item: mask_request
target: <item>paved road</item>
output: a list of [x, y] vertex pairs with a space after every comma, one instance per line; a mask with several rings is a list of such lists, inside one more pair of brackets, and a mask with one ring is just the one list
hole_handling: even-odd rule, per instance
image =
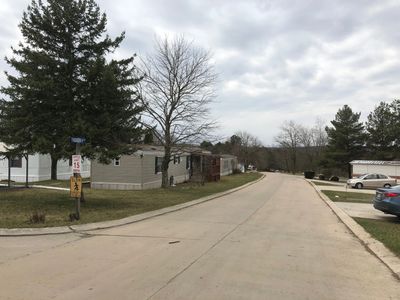
[[219, 299], [400, 299], [399, 282], [381, 262], [366, 250], [336, 217], [307, 182], [300, 178], [281, 174], [268, 174], [265, 179], [250, 187], [230, 195], [183, 210], [137, 223], [117, 228], [93, 232], [87, 235], [72, 234], [60, 236], [14, 238], [0, 238], [0, 299]]

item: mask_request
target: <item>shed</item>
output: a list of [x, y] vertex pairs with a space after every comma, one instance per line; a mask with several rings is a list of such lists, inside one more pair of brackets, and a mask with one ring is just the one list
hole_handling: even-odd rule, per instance
[[400, 161], [389, 161], [367, 160], [354, 160], [350, 162], [352, 169], [352, 177], [356, 177], [366, 173], [377, 173], [387, 175], [393, 178], [400, 179]]

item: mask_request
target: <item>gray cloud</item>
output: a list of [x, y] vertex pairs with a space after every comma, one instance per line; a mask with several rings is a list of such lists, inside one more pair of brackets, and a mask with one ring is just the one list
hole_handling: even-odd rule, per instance
[[[295, 1], [289, 0], [252, 0], [247, 1], [209, 0], [182, 0], [160, 1], [118, 0], [112, 1], [98, 0], [99, 6], [107, 12], [109, 33], [114, 36], [126, 30], [126, 39], [115, 54], [122, 57], [138, 53], [140, 57], [151, 51], [155, 36], [181, 34], [214, 53], [215, 66], [220, 76], [218, 84], [218, 100], [212, 107], [213, 115], [219, 118], [221, 134], [228, 136], [238, 130], [246, 130], [259, 137], [266, 144], [272, 144], [282, 122], [290, 119], [305, 125], [312, 125], [317, 117], [330, 121], [342, 105], [349, 104], [356, 111], [360, 111], [364, 119], [379, 101], [399, 98], [400, 88], [398, 84], [400, 77], [400, 39], [398, 14], [400, 3], [395, 0], [353, 0], [324, 1], [316, 0]], [[0, 17], [5, 25], [0, 28], [0, 58], [10, 54], [10, 45], [15, 45], [20, 38], [17, 25], [24, 9], [31, 0], [4, 0], [0, 9]], [[4, 76], [0, 74], [0, 85], [7, 84]], [[4, 61], [0, 61], [1, 70], [7, 69]]]

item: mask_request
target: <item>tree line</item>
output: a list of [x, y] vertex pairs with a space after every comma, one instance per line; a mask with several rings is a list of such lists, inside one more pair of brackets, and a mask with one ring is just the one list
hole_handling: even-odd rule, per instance
[[[294, 172], [307, 169], [314, 170], [322, 173], [326, 173], [351, 176], [351, 168], [349, 162], [359, 159], [393, 160], [399, 159], [400, 149], [399, 129], [400, 125], [400, 100], [394, 100], [390, 102], [381, 102], [368, 114], [366, 123], [360, 121], [361, 113], [353, 112], [349, 105], [345, 105], [336, 112], [335, 119], [330, 122], [330, 126], [324, 126], [319, 120], [313, 128], [308, 128], [290, 121], [283, 124], [280, 133], [276, 138], [280, 151], [286, 162], [285, 170]], [[298, 163], [299, 158], [302, 158], [302, 164]]]
[[216, 77], [209, 52], [180, 37], [174, 39], [158, 38], [153, 53], [138, 60], [135, 54], [129, 57], [117, 59], [112, 55], [125, 39], [125, 31], [113, 39], [106, 33], [107, 17], [94, 0], [33, 0], [24, 12], [19, 26], [23, 39], [6, 60], [12, 71], [6, 73], [9, 85], [1, 88], [0, 93], [5, 96], [0, 100], [0, 141], [9, 146], [10, 154], [26, 155], [36, 153], [49, 154], [51, 158], [51, 179], [57, 179], [57, 161], [69, 159], [74, 152], [74, 145], [70, 143], [70, 137], [84, 137], [86, 142], [81, 149], [83, 156], [106, 163], [122, 155], [136, 152], [134, 145], [150, 140], [153, 135], [165, 150], [162, 171], [163, 186], [168, 186], [168, 167], [174, 152], [183, 151], [178, 146], [192, 143], [208, 135], [215, 123], [209, 118], [209, 105], [215, 96], [214, 87]]
[[239, 161], [246, 167], [251, 163], [261, 170], [273, 171], [280, 170], [294, 173], [309, 170], [324, 174], [327, 178], [332, 175], [351, 176], [351, 170], [349, 162], [360, 159], [373, 160], [393, 160], [400, 159], [400, 100], [394, 100], [390, 102], [381, 102], [368, 114], [366, 122], [360, 121], [361, 113], [353, 111], [350, 106], [345, 105], [338, 110], [335, 117], [327, 127], [322, 119], [317, 119], [313, 126], [308, 127], [293, 121], [284, 121], [278, 133], [275, 138], [276, 146], [264, 147], [258, 138], [244, 131], [238, 132], [233, 135], [224, 142], [212, 143], [208, 141], [203, 141], [200, 146], [216, 154], [230, 153], [237, 156]]

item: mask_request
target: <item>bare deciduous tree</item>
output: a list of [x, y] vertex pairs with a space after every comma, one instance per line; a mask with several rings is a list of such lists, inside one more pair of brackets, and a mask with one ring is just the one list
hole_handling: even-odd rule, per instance
[[257, 137], [245, 131], [239, 131], [234, 134], [231, 138], [231, 142], [236, 139], [236, 144], [233, 149], [234, 153], [233, 154], [237, 156], [239, 160], [243, 163], [246, 169], [250, 163], [255, 164], [257, 160], [256, 153], [258, 149], [262, 146], [262, 144]]
[[297, 154], [298, 148], [301, 143], [301, 139], [300, 126], [292, 121], [285, 121], [281, 127], [281, 132], [275, 139], [278, 144], [286, 151], [283, 152], [287, 153], [288, 159], [291, 163], [291, 166], [289, 167], [294, 174], [297, 168]]
[[314, 127], [311, 129], [312, 133], [313, 141], [313, 145], [315, 148], [315, 153], [316, 159], [320, 159], [323, 151], [326, 146], [328, 143], [328, 137], [325, 128], [326, 126], [324, 121], [318, 118], [317, 117]]
[[143, 71], [145, 75], [142, 85], [143, 105], [150, 122], [146, 125], [150, 128], [155, 128], [154, 134], [164, 148], [164, 157], [161, 168], [162, 172], [162, 187], [168, 187], [168, 171], [169, 163], [173, 158], [173, 156], [183, 150], [182, 145], [192, 144], [209, 136], [215, 125], [214, 121], [210, 120], [209, 107], [215, 96], [214, 87], [217, 77], [210, 60], [210, 53], [196, 46], [182, 37], [171, 40], [167, 38], [156, 40], [154, 54], [143, 60]]
[[[278, 143], [287, 157], [285, 158], [287, 167], [292, 171], [296, 171], [299, 153], [299, 149], [302, 149], [301, 153], [306, 156], [306, 167], [311, 168], [315, 168], [318, 160], [321, 156], [323, 150], [327, 143], [327, 135], [324, 128], [324, 121], [317, 119], [314, 126], [310, 128], [296, 123], [292, 121], [285, 121], [281, 127], [281, 132], [275, 139]], [[289, 160], [291, 164], [288, 164]]]

